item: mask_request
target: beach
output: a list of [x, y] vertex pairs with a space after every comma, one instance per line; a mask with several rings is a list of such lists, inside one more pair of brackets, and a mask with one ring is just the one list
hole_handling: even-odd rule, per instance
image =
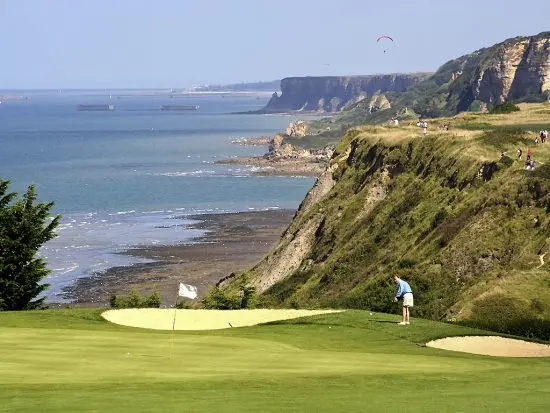
[[184, 218], [198, 221], [188, 227], [205, 231], [204, 235], [189, 243], [167, 246], [156, 246], [128, 250], [126, 254], [153, 260], [154, 262], [111, 268], [103, 272], [79, 279], [72, 285], [64, 289], [64, 298], [79, 306], [108, 306], [110, 295], [115, 294], [126, 294], [134, 290], [146, 295], [156, 291], [160, 292], [162, 304], [169, 307], [175, 302], [179, 281], [198, 287], [199, 296], [202, 295], [220, 279], [232, 273], [254, 265], [273, 247], [294, 216], [295, 210], [274, 210], [188, 216]]

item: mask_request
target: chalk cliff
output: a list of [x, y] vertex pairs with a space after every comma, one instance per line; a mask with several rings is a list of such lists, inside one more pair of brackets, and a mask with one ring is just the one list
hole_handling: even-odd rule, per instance
[[383, 75], [348, 77], [285, 78], [281, 82], [282, 95], [275, 92], [262, 113], [289, 112], [293, 111], [342, 112], [336, 116], [335, 121], [343, 119], [347, 127], [364, 123], [384, 123], [397, 113], [412, 108], [412, 113], [425, 117], [446, 116], [469, 110], [477, 111], [481, 108], [489, 107], [509, 101], [547, 101], [550, 96], [550, 32], [544, 32], [537, 35], [511, 38], [490, 47], [484, 48], [445, 63], [434, 74]]
[[271, 99], [261, 112], [266, 113], [291, 112], [297, 111], [336, 112], [340, 111], [346, 107], [366, 98], [370, 98], [378, 92], [401, 92], [427, 77], [427, 74], [422, 73], [418, 74], [392, 74], [361, 76], [296, 77], [291, 77], [281, 80], [281, 94], [274, 93]]
[[453, 96], [458, 96], [457, 111], [467, 110], [472, 103], [476, 100], [489, 104], [500, 104], [506, 101], [513, 101], [538, 96], [550, 90], [550, 31], [531, 37], [520, 37], [511, 39], [486, 49], [483, 49], [456, 60], [460, 67], [455, 73], [455, 79], [451, 79], [449, 97], [452, 102]]

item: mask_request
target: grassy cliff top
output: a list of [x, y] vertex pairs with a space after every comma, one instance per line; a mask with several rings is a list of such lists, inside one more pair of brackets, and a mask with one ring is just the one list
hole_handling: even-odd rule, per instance
[[[448, 141], [461, 148], [459, 156], [469, 156], [474, 161], [498, 160], [504, 151], [511, 156], [515, 156], [515, 150], [520, 146], [525, 149], [529, 146], [535, 148], [534, 140], [538, 135], [540, 130], [550, 130], [550, 102], [534, 104], [530, 103], [522, 103], [518, 105], [521, 111], [504, 114], [472, 113], [460, 113], [455, 116], [428, 119], [428, 136], [437, 136]], [[378, 141], [388, 145], [402, 144], [418, 138], [422, 135], [422, 130], [416, 125], [417, 119], [401, 122], [400, 126], [361, 125], [352, 129], [353, 133], [345, 135], [339, 144], [340, 148], [345, 147], [353, 139], [373, 143]], [[550, 160], [550, 145], [539, 145], [536, 149], [540, 159], [546, 158]]]

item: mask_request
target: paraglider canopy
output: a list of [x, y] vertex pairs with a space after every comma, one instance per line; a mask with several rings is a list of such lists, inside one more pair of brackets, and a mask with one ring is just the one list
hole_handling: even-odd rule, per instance
[[[382, 41], [389, 41], [394, 42], [393, 38], [389, 36], [385, 35], [383, 35], [377, 38], [377, 43], [380, 43]], [[386, 53], [386, 48], [384, 48], [384, 53]]]

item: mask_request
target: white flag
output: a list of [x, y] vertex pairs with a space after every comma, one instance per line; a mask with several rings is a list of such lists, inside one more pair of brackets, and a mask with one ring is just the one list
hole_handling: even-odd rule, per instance
[[179, 290], [178, 295], [182, 297], [186, 297], [191, 299], [195, 299], [197, 296], [197, 288], [194, 286], [182, 283], [180, 283], [179, 286]]

